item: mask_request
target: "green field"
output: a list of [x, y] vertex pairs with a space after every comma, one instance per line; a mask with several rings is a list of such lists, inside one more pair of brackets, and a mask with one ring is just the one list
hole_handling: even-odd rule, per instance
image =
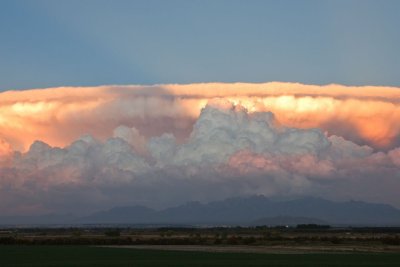
[[218, 253], [196, 252], [141, 250], [126, 248], [109, 248], [78, 246], [0, 246], [0, 267], [13, 266], [38, 266], [42, 267], [51, 266], [164, 266], [225, 266], [229, 267], [240, 266], [400, 266], [400, 254], [263, 254], [241, 253]]

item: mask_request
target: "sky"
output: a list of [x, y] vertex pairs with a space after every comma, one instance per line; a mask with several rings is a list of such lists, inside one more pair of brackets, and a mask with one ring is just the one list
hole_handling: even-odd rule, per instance
[[3, 0], [0, 5], [0, 90], [39, 88], [63, 86], [91, 86], [109, 84], [146, 84], [212, 82], [265, 82], [270, 81], [297, 82], [310, 84], [383, 85], [400, 86], [400, 56], [398, 52], [400, 45], [399, 13], [400, 1], [339, 1], [255, 1], [173, 1], [40, 1]]
[[164, 208], [192, 201], [206, 202], [241, 196], [264, 195], [268, 197], [290, 198], [313, 196], [339, 201], [355, 200], [384, 203], [400, 208], [400, 77], [398, 73], [400, 65], [400, 34], [398, 19], [400, 1], [227, 1], [1, 1], [0, 14], [0, 214], [5, 215], [22, 215], [56, 213], [84, 214], [117, 206], [142, 205], [154, 208]]

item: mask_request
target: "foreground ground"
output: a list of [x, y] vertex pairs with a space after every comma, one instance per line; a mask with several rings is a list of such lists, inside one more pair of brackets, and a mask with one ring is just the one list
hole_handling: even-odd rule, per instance
[[317, 246], [315, 245], [278, 245], [270, 246], [238, 245], [116, 245], [102, 246], [100, 247], [117, 248], [126, 248], [137, 249], [152, 250], [175, 251], [202, 252], [212, 252], [245, 253], [277, 254], [307, 254], [330, 253], [338, 254], [361, 253], [367, 254], [370, 253], [376, 254], [377, 253], [387, 253], [400, 254], [400, 248], [397, 246], [387, 246], [383, 247], [369, 246], [361, 246], [353, 245], [349, 246], [343, 245], [336, 245], [332, 246], [322, 245]]
[[13, 266], [38, 266], [42, 267], [51, 266], [138, 266], [172, 266], [176, 267], [183, 266], [257, 266], [400, 266], [400, 254], [394, 253], [331, 253], [283, 254], [241, 253], [223, 252], [175, 251], [123, 248], [98, 247], [80, 246], [0, 246], [0, 266], [4, 267]]

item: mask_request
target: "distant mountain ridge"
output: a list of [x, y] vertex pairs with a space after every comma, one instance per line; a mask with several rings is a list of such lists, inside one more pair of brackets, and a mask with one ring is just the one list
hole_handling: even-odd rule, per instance
[[400, 226], [400, 210], [386, 204], [369, 203], [358, 201], [337, 202], [313, 197], [307, 197], [290, 200], [276, 200], [261, 196], [252, 196], [250, 197], [238, 197], [204, 204], [199, 202], [189, 202], [185, 204], [157, 211], [153, 209], [141, 206], [116, 207], [109, 210], [97, 212], [87, 216], [78, 218], [63, 215], [28, 216], [0, 217], [0, 224], [30, 224], [34, 223], [55, 224], [166, 224], [189, 225], [291, 225], [312, 223], [317, 224], [348, 225], [389, 226]]
[[[371, 225], [400, 225], [400, 210], [389, 205], [383, 204], [368, 203], [359, 201], [336, 202], [314, 197], [308, 197], [291, 200], [281, 201], [273, 200], [263, 196], [254, 196], [250, 197], [242, 197], [232, 198], [221, 201], [216, 201], [204, 204], [197, 202], [191, 202], [178, 206], [158, 211], [143, 207], [138, 206], [130, 207], [120, 207], [96, 213], [81, 219], [80, 222], [93, 223], [138, 223], [143, 224], [148, 223], [193, 224], [231, 224], [246, 225], [251, 224], [262, 218], [286, 218], [290, 217], [299, 219], [302, 218], [304, 223], [314, 223], [319, 221], [332, 224]], [[277, 219], [274, 224], [280, 224]]]

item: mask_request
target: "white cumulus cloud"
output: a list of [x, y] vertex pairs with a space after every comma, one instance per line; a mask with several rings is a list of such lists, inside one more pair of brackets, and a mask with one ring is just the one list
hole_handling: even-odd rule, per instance
[[[0, 210], [10, 213], [10, 203], [13, 203], [13, 212], [37, 211], [85, 211], [107, 206], [136, 203], [158, 206], [174, 204], [192, 200], [209, 200], [246, 194], [285, 195], [313, 194], [339, 198], [355, 196], [368, 200], [376, 200], [366, 187], [378, 194], [388, 194], [387, 202], [400, 206], [400, 202], [393, 196], [400, 183], [400, 149], [395, 148], [386, 152], [375, 152], [371, 147], [356, 144], [339, 136], [330, 135], [318, 128], [295, 128], [281, 123], [272, 112], [264, 111], [250, 111], [241, 105], [222, 99], [211, 100], [202, 110], [186, 139], [179, 139], [172, 133], [168, 132], [152, 137], [145, 136], [137, 128], [119, 124], [104, 141], [87, 134], [65, 146], [59, 147], [52, 146], [42, 141], [35, 141], [25, 153], [13, 152], [7, 143], [1, 142], [1, 155], [8, 160], [0, 169]], [[391, 180], [388, 187], [384, 186], [385, 179]], [[357, 183], [363, 189], [357, 191]]]

